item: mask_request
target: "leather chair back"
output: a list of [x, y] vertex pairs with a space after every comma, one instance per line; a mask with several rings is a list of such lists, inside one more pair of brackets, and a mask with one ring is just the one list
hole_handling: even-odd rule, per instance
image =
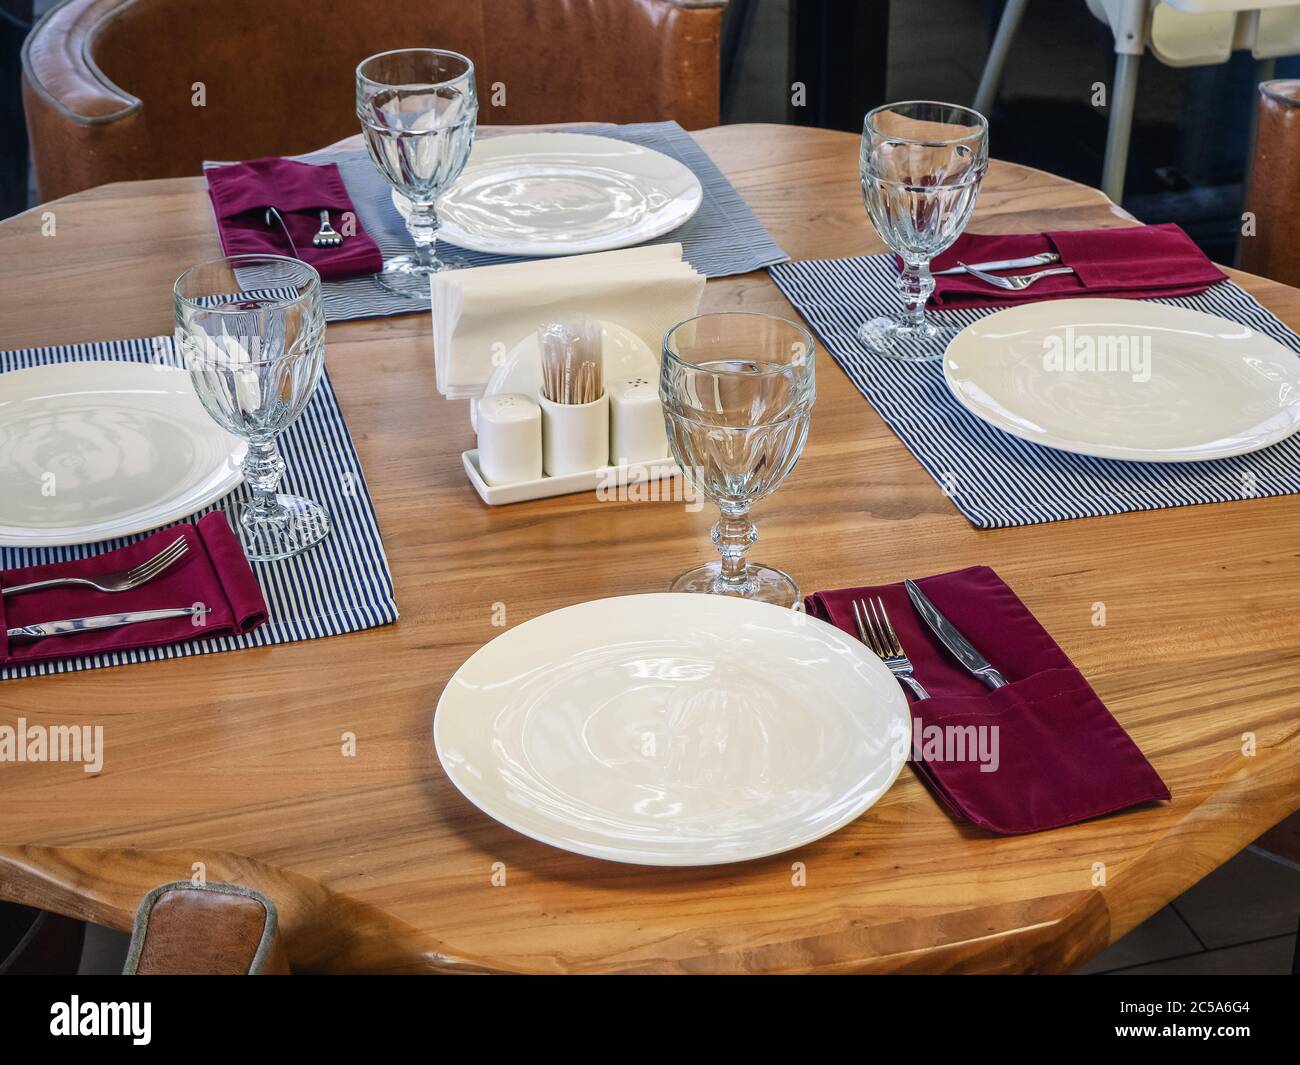
[[723, 0], [464, 0], [435, 4], [395, 4], [388, 0], [357, 0], [327, 5], [310, 0], [68, 0], [35, 26], [24, 48], [24, 98], [39, 190], [43, 200], [111, 181], [199, 174], [203, 159], [231, 160], [308, 152], [355, 133], [354, 67], [370, 53], [407, 46], [436, 46], [463, 52], [475, 62], [482, 125], [675, 119], [688, 129], [718, 124], [719, 42]]

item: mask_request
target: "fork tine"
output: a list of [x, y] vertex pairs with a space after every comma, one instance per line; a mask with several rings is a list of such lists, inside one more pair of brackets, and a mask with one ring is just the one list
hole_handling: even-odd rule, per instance
[[128, 571], [126, 576], [128, 580], [133, 582], [146, 580], [171, 565], [188, 551], [187, 543], [184, 538], [180, 537], [154, 556]]
[[883, 623], [883, 628], [890, 644], [893, 655], [904, 658], [904, 652], [893, 628], [882, 600], [878, 596], [876, 600]]
[[172, 564], [187, 553], [188, 545], [182, 538], [179, 542], [174, 543], [158, 555], [151, 562], [146, 564], [144, 568], [148, 570], [155, 570], [160, 567], [164, 568]]
[[870, 646], [870, 641], [866, 632], [861, 615], [859, 611], [858, 602], [854, 599], [851, 604], [853, 614], [860, 641]]
[[149, 569], [161, 559], [168, 557], [177, 550], [178, 546], [185, 542], [183, 537], [179, 537], [154, 555], [128, 570], [126, 575], [131, 576], [141, 571]]
[[854, 609], [861, 619], [859, 623], [860, 627], [866, 634], [865, 640], [877, 656], [883, 659], [888, 653], [885, 647], [881, 634], [874, 623], [868, 609], [870, 601], [854, 601]]
[[134, 588], [150, 582], [170, 568], [184, 557], [187, 552], [179, 551], [168, 558], [159, 560], [157, 564], [134, 575], [127, 580], [126, 584], [127, 588]]
[[879, 656], [880, 652], [874, 641], [874, 635], [867, 627], [864, 611], [860, 609], [859, 601], [853, 600], [851, 604], [860, 640]]
[[880, 620], [877, 614], [875, 601], [868, 599], [866, 604], [870, 611], [870, 616], [873, 629], [877, 632], [885, 656], [891, 657], [895, 656], [892, 645], [888, 638], [885, 626]]

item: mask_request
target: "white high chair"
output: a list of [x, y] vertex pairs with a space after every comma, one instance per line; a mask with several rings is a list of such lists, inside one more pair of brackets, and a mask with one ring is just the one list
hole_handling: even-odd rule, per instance
[[[1226, 62], [1234, 50], [1250, 50], [1261, 65], [1258, 81], [1270, 79], [1275, 58], [1300, 54], [1300, 4], [1292, 0], [1085, 0], [1093, 15], [1109, 25], [1115, 39], [1116, 67], [1110, 93], [1108, 129], [1101, 186], [1112, 202], [1121, 202], [1136, 98], [1138, 64], [1147, 47], [1161, 63], [1176, 67], [1214, 65]], [[993, 104], [1014, 36], [1029, 0], [1007, 0], [982, 76], [973, 106], [986, 115]]]

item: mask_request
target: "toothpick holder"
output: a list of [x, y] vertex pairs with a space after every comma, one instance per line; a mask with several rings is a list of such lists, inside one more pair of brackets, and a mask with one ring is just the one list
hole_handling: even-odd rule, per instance
[[543, 468], [546, 476], [556, 477], [605, 467], [609, 460], [609, 396], [603, 392], [597, 400], [583, 404], [564, 404], [552, 402], [539, 392], [537, 401], [541, 409]]

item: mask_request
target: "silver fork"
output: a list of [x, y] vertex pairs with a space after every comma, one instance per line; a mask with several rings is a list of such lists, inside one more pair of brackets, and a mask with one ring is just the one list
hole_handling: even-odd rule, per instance
[[76, 577], [54, 578], [0, 589], [3, 597], [50, 588], [69, 586], [86, 586], [108, 594], [131, 590], [151, 581], [184, 557], [188, 549], [186, 539], [181, 535], [149, 559], [131, 568], [105, 574], [93, 579]]
[[874, 603], [870, 600], [854, 600], [851, 605], [860, 640], [878, 656], [897, 679], [912, 691], [918, 700], [929, 699], [928, 694], [919, 681], [914, 678], [912, 664], [903, 649], [888, 618], [883, 602], [877, 597]]
[[342, 243], [342, 236], [331, 227], [328, 210], [322, 210], [319, 215], [321, 224], [319, 230], [312, 240], [313, 245], [317, 247], [336, 247]]
[[988, 273], [966, 264], [960, 263], [969, 274], [995, 286], [1010, 291], [1022, 291], [1042, 278], [1050, 276], [1075, 273], [1069, 266], [1056, 267], [1039, 271], [1029, 274], [1001, 276]]

